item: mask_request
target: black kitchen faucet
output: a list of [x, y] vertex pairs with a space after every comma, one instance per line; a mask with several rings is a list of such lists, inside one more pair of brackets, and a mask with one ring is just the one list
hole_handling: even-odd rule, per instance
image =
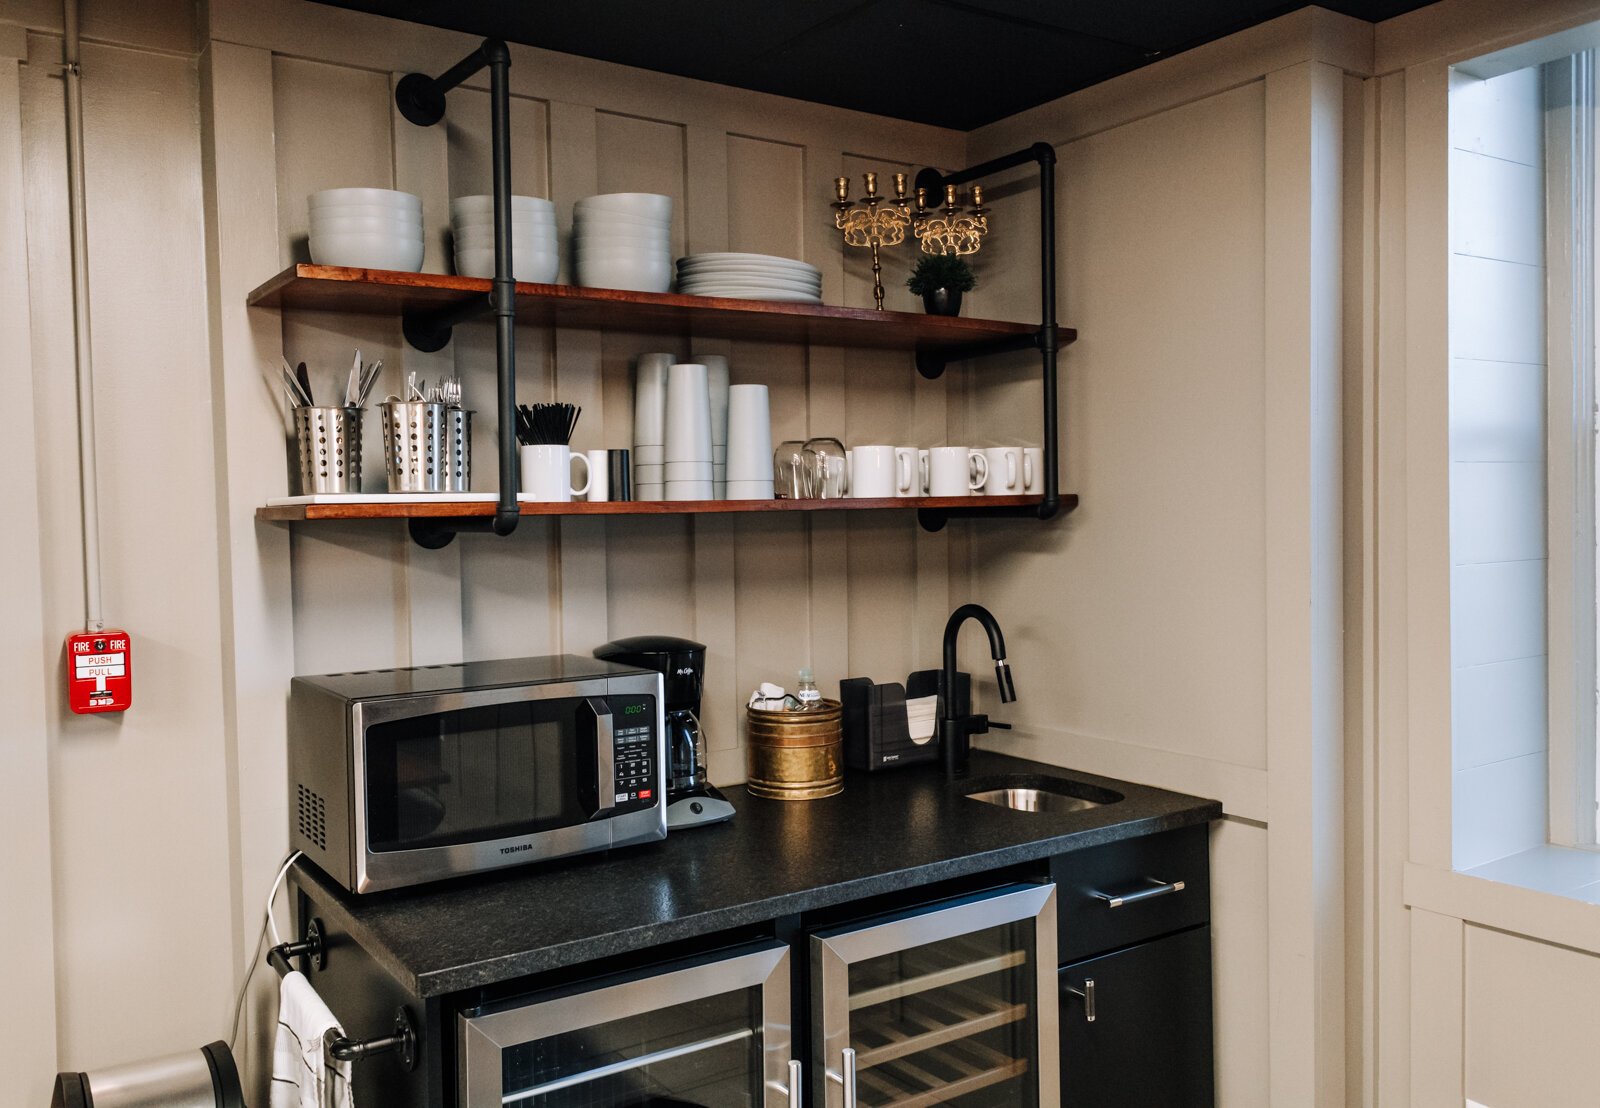
[[955, 610], [947, 622], [943, 639], [943, 664], [941, 690], [943, 699], [939, 730], [946, 774], [952, 776], [965, 775], [969, 760], [971, 735], [987, 733], [991, 727], [1009, 729], [1009, 724], [990, 721], [985, 714], [958, 715], [956, 709], [957, 663], [957, 641], [961, 626], [969, 619], [977, 619], [988, 635], [995, 668], [1001, 702], [1015, 702], [1016, 696], [1005, 648], [1003, 634], [994, 616], [984, 607], [974, 604], [965, 604]]

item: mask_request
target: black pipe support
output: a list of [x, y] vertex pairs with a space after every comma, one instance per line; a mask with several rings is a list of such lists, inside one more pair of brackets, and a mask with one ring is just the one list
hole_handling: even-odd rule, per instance
[[414, 541], [428, 549], [441, 549], [459, 532], [485, 530], [503, 536], [511, 534], [520, 522], [515, 442], [515, 287], [512, 245], [509, 79], [510, 53], [503, 40], [490, 38], [437, 79], [415, 73], [404, 76], [395, 88], [397, 108], [413, 124], [430, 127], [443, 119], [447, 93], [484, 68], [490, 70], [492, 172], [495, 238], [495, 274], [488, 299], [473, 299], [432, 312], [407, 314], [402, 324], [406, 340], [422, 351], [438, 351], [449, 341], [454, 324], [487, 315], [495, 317], [496, 335], [499, 494], [494, 515], [487, 520], [411, 519], [409, 532]]

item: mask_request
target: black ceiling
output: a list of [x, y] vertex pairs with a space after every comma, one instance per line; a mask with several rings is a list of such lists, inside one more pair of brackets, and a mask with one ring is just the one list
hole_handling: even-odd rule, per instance
[[[966, 131], [1309, 4], [1279, 0], [688, 0], [585, 0], [581, 2], [531, 3], [526, 0], [319, 0], [339, 6], [723, 84]], [[1321, 7], [1376, 22], [1424, 6], [1432, 0], [1321, 0]]]

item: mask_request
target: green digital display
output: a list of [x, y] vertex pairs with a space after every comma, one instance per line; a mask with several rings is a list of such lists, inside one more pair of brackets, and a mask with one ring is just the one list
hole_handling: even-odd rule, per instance
[[642, 714], [646, 712], [647, 705], [642, 703], [637, 704], [628, 704], [623, 706], [623, 715], [629, 715]]

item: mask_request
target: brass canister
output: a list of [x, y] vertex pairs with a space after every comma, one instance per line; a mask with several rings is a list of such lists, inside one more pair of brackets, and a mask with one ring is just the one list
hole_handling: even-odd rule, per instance
[[747, 790], [752, 796], [784, 800], [810, 800], [834, 795], [843, 791], [842, 714], [840, 701], [824, 699], [822, 708], [803, 712], [748, 709], [749, 731], [747, 746]]

